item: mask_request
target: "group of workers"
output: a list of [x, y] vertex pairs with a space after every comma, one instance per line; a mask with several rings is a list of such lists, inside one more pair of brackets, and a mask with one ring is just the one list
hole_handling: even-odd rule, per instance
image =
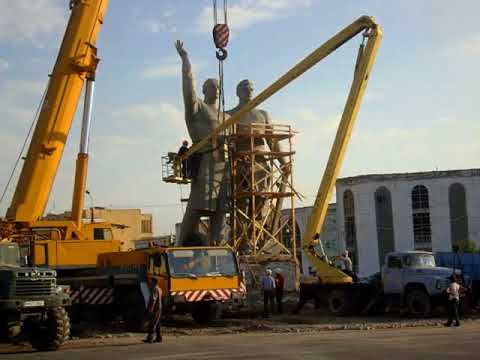
[[264, 275], [262, 279], [262, 287], [264, 299], [264, 317], [268, 318], [272, 312], [272, 315], [275, 311], [275, 301], [277, 305], [277, 313], [282, 315], [283, 311], [283, 299], [285, 279], [280, 268], [275, 269], [275, 276], [271, 269], [267, 268]]

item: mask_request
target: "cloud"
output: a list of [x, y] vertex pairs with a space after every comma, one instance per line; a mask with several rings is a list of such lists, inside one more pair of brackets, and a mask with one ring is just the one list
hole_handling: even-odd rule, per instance
[[0, 83], [0, 91], [2, 95], [2, 99], [7, 98], [11, 100], [20, 101], [24, 97], [37, 96], [40, 98], [45, 87], [45, 83], [44, 82], [29, 80], [7, 80]]
[[169, 9], [161, 13], [158, 18], [153, 19], [152, 17], [147, 19], [139, 13], [135, 14], [136, 18], [140, 25], [145, 31], [153, 33], [170, 32], [176, 32], [177, 30], [176, 26], [172, 24], [172, 19], [177, 12], [173, 9]]
[[476, 34], [476, 35], [465, 39], [460, 43], [457, 49], [460, 54], [466, 57], [479, 57], [480, 55], [480, 34]]
[[[181, 74], [181, 63], [179, 58], [177, 56], [165, 58], [160, 60], [158, 64], [154, 65], [149, 65], [141, 72], [140, 77], [143, 79], [161, 78], [170, 77], [179, 77]], [[192, 68], [194, 72], [199, 71], [203, 67], [203, 63], [199, 62], [194, 62], [196, 63], [192, 63]]]
[[[23, 80], [7, 80], [0, 82], [0, 117], [2, 120], [2, 131], [0, 134], [0, 144], [2, 144], [2, 150], [0, 153], [0, 188], [2, 192], [7, 182], [27, 133], [34, 116], [35, 108], [40, 100], [44, 84], [39, 82]], [[13, 192], [22, 162], [18, 167], [6, 197], [0, 205], [0, 216], [4, 213]]]
[[0, 107], [2, 114], [2, 121], [17, 129], [19, 125], [23, 128], [26, 123], [30, 123], [33, 119], [36, 106], [38, 105], [41, 99], [45, 84], [37, 81], [23, 80], [8, 80], [0, 83]]
[[[256, 23], [267, 21], [282, 17], [288, 16], [291, 12], [300, 7], [307, 7], [311, 5], [311, 0], [241, 0], [236, 4], [230, 5], [228, 9], [228, 21], [230, 29], [234, 31], [247, 28]], [[212, 7], [207, 6], [202, 9], [200, 14], [195, 21], [195, 26], [198, 32], [211, 32], [213, 25]], [[219, 22], [223, 22], [223, 7], [220, 6], [218, 16]]]
[[134, 104], [112, 112], [112, 116], [117, 119], [121, 118], [122, 119], [129, 122], [134, 121], [137, 123], [140, 122], [148, 126], [153, 126], [165, 127], [167, 121], [169, 126], [184, 126], [184, 112], [172, 104], [159, 102], [158, 104], [154, 104], [150, 103], [146, 104]]
[[38, 45], [38, 41], [43, 40], [45, 36], [59, 31], [65, 27], [67, 11], [68, 10], [67, 3], [63, 1], [41, 0], [30, 1], [28, 0], [0, 0], [0, 7], [2, 10], [0, 13], [0, 41], [29, 41]]
[[141, 78], [145, 79], [165, 77], [178, 77], [181, 72], [181, 65], [179, 59], [175, 57], [176, 58], [170, 57], [172, 58], [168, 58], [160, 60], [159, 64], [149, 66], [144, 69], [141, 74]]
[[[427, 171], [437, 169], [459, 169], [480, 167], [478, 156], [480, 152], [480, 144], [477, 140], [477, 135], [480, 131], [480, 124], [472, 119], [441, 118], [427, 122], [426, 126], [406, 127], [385, 126], [373, 127], [369, 124], [357, 123], [354, 127], [339, 177], [353, 176], [365, 174]], [[333, 142], [341, 115], [321, 116], [316, 109], [306, 107], [286, 112], [287, 117], [274, 121], [279, 123], [290, 124], [299, 132], [293, 140], [296, 153], [294, 157], [294, 167], [296, 188], [300, 193], [310, 195], [317, 191]], [[312, 199], [308, 198], [305, 202], [310, 203]]]
[[4, 59], [0, 58], [0, 72], [5, 71], [9, 68], [9, 63]]

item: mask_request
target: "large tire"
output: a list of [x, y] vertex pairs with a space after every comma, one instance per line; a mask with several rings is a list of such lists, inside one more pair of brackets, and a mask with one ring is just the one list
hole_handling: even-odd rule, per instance
[[220, 305], [213, 303], [200, 303], [196, 304], [192, 311], [192, 316], [195, 322], [201, 325], [207, 325], [212, 323], [218, 318], [220, 311]]
[[406, 299], [406, 303], [409, 315], [413, 317], [426, 317], [430, 315], [431, 311], [431, 304], [429, 295], [423, 290], [417, 289], [419, 290], [412, 290], [407, 293]]
[[144, 299], [142, 295], [139, 291], [133, 291], [133, 292], [126, 294], [124, 301], [122, 303], [122, 318], [124, 322], [126, 330], [130, 332], [145, 332], [148, 324], [146, 311]]
[[329, 292], [327, 298], [329, 310], [332, 315], [342, 316], [350, 314], [353, 312], [353, 300], [351, 296], [350, 292], [345, 289], [334, 289]]
[[41, 351], [56, 350], [67, 340], [70, 334], [70, 322], [68, 314], [63, 307], [58, 307], [47, 311], [47, 318], [42, 321], [33, 321], [26, 324], [27, 337], [33, 348]]

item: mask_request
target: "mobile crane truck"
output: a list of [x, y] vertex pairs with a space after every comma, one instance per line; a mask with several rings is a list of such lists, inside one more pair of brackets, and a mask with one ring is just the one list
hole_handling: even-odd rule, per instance
[[[211, 263], [212, 269], [203, 273], [187, 272], [182, 275], [169, 266], [180, 253], [173, 249], [160, 249], [121, 253], [121, 242], [113, 238], [112, 225], [107, 222], [84, 222], [82, 218], [87, 175], [90, 125], [92, 116], [95, 76], [98, 63], [96, 41], [108, 4], [108, 0], [71, 0], [70, 5], [71, 13], [57, 59], [51, 75], [24, 163], [13, 197], [4, 220], [0, 221], [0, 239], [17, 243], [22, 253], [26, 255], [33, 266], [39, 266], [52, 269], [41, 273], [52, 277], [58, 273], [58, 284], [69, 285], [74, 305], [68, 310], [75, 314], [97, 309], [105, 313], [105, 305], [120, 307], [128, 326], [132, 329], [131, 305], [141, 303], [139, 293], [146, 299], [148, 295], [147, 279], [151, 276], [159, 276], [163, 281], [166, 304], [195, 302], [195, 306], [179, 305], [175, 308], [189, 308], [199, 322], [206, 322], [215, 313], [213, 303], [225, 304], [233, 300], [240, 300], [245, 295], [233, 252], [227, 248], [214, 249], [205, 247], [190, 248], [182, 253], [194, 263], [203, 260]], [[64, 221], [41, 220], [43, 215], [82, 91], [85, 86], [85, 98], [81, 132], [80, 147], [77, 159], [72, 204], [71, 218]], [[152, 252], [158, 253], [164, 267], [160, 274], [147, 271]], [[107, 254], [103, 257], [99, 260], [99, 254]]]

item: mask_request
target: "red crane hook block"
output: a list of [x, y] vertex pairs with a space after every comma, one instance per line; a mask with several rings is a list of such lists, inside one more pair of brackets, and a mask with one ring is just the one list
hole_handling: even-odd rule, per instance
[[216, 48], [220, 49], [224, 49], [228, 44], [229, 36], [229, 28], [227, 24], [216, 24], [213, 29], [213, 37]]

